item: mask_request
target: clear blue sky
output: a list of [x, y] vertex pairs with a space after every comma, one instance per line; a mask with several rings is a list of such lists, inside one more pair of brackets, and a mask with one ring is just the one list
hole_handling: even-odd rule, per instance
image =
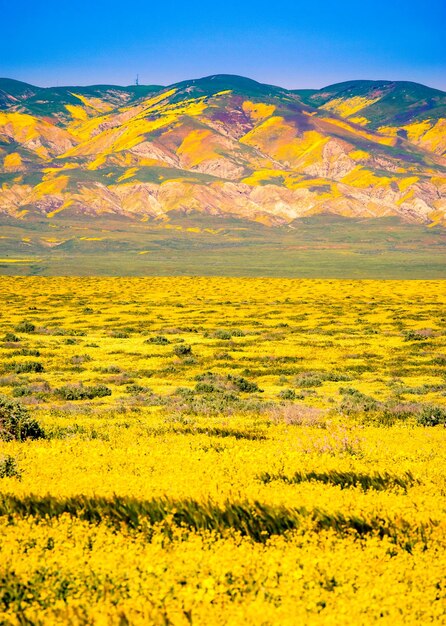
[[36, 1], [0, 0], [1, 35], [0, 40], [0, 75], [44, 86], [103, 83], [131, 84], [138, 72], [143, 84], [169, 84], [181, 80], [219, 73], [237, 74], [290, 88], [321, 87], [331, 83], [354, 79], [412, 80], [446, 90], [446, 0], [345, 0], [335, 1], [319, 0], [262, 2], [221, 0], [171, 2], [164, 0], [156, 2], [136, 0], [48, 0]]

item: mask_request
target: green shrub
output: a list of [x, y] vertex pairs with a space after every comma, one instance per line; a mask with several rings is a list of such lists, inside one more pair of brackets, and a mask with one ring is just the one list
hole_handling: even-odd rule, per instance
[[353, 388], [341, 388], [340, 392], [343, 397], [340, 407], [341, 411], [348, 414], [377, 411], [380, 407], [380, 403], [372, 397], [368, 396]]
[[12, 390], [12, 397], [18, 397], [33, 396], [39, 399], [46, 399], [48, 395], [51, 390], [50, 385], [45, 381], [41, 383], [34, 383], [28, 386], [24, 385], [14, 386]]
[[198, 362], [197, 361], [194, 357], [186, 357], [182, 359], [182, 364], [188, 366], [194, 365]]
[[[315, 371], [304, 371], [297, 375], [295, 381], [296, 385], [302, 388], [320, 387], [325, 381], [334, 382], [347, 382], [352, 380], [351, 376], [346, 373], [339, 372]], [[291, 370], [290, 373], [294, 373]]]
[[110, 396], [112, 393], [108, 387], [102, 384], [99, 384], [94, 386], [72, 385], [66, 385], [59, 388], [55, 389], [54, 394], [61, 398], [68, 401], [73, 401], [89, 399], [100, 397]]
[[418, 424], [425, 426], [436, 426], [440, 424], [446, 425], [446, 410], [440, 407], [436, 406], [425, 406], [422, 410], [418, 417]]
[[229, 391], [220, 391], [216, 393], [206, 393], [195, 395], [193, 390], [179, 388], [175, 395], [170, 398], [167, 406], [173, 410], [177, 415], [184, 414], [215, 416], [227, 415], [231, 415], [236, 412], [246, 412], [258, 414], [270, 407], [268, 403], [263, 402], [257, 397], [249, 396], [245, 398], [241, 398], [237, 393]]
[[129, 394], [136, 394], [136, 395], [144, 393], [150, 392], [150, 388], [137, 384], [131, 384], [126, 386], [125, 392]]
[[108, 386], [102, 384], [98, 384], [90, 387], [86, 387], [89, 399], [91, 399], [97, 397], [103, 397], [110, 396], [112, 393], [111, 389], [107, 387]]
[[213, 381], [222, 380], [221, 376], [211, 371], [207, 371], [200, 374], [195, 375], [195, 380], [200, 381]]
[[44, 431], [37, 421], [30, 416], [26, 408], [17, 401], [11, 399], [6, 396], [0, 396], [0, 439], [7, 441], [14, 440], [22, 441], [26, 439], [34, 439], [43, 438], [45, 435]]
[[22, 320], [15, 328], [16, 333], [17, 332], [28, 333], [32, 333], [35, 331], [36, 327], [33, 323], [27, 320]]
[[231, 339], [233, 335], [230, 331], [221, 329], [222, 330], [218, 330], [213, 333], [213, 337], [222, 340], [229, 340]]
[[200, 394], [219, 393], [223, 393], [229, 390], [230, 384], [229, 386], [227, 380], [220, 375], [210, 371], [208, 371], [203, 373], [196, 376], [195, 378], [198, 382], [195, 387], [195, 392]]
[[431, 363], [434, 365], [446, 366], [446, 356], [442, 355], [437, 355], [432, 359]]
[[17, 386], [12, 389], [12, 396], [15, 397], [20, 397], [32, 395], [32, 391], [29, 387], [21, 386]]
[[337, 372], [329, 372], [325, 374], [324, 373], [324, 378], [326, 381], [335, 382], [347, 382], [352, 380], [352, 377], [345, 373]]
[[129, 338], [129, 333], [125, 331], [115, 330], [117, 331], [113, 331], [110, 333], [110, 337], [114, 338], [123, 339]]
[[243, 337], [245, 336], [245, 332], [243, 330], [239, 329], [233, 329], [230, 331], [233, 337]]
[[254, 392], [263, 392], [259, 388], [257, 384], [242, 377], [229, 374], [226, 379], [231, 382], [235, 387], [238, 391], [243, 392], [249, 393]]
[[181, 358], [192, 354], [192, 348], [190, 345], [186, 344], [182, 344], [182, 345], [175, 346], [173, 351], [175, 355]]
[[194, 390], [199, 393], [210, 393], [241, 392], [251, 393], [254, 392], [263, 392], [259, 388], [257, 384], [240, 376], [230, 374], [225, 377], [210, 371], [208, 371], [198, 375], [195, 378], [198, 382]]
[[144, 343], [148, 343], [160, 345], [165, 345], [170, 343], [170, 342], [166, 337], [161, 335], [157, 335], [157, 336], [150, 337], [150, 338], [144, 341]]
[[4, 335], [3, 340], [4, 342], [11, 343], [16, 343], [20, 342], [20, 338], [12, 332], [8, 332]]
[[278, 396], [282, 399], [288, 400], [292, 400], [296, 399], [296, 392], [292, 389], [288, 388], [289, 389], [281, 390]]
[[419, 331], [409, 330], [404, 333], [404, 337], [405, 341], [424, 341], [428, 338], [428, 334], [424, 331]]
[[14, 366], [13, 369], [15, 373], [33, 373], [31, 372], [38, 373], [44, 371], [44, 367], [40, 362], [32, 361], [16, 363], [11, 364]]
[[13, 353], [14, 355], [27, 356], [39, 357], [40, 355], [40, 351], [36, 349], [33, 349], [23, 348], [19, 350], [18, 350]]
[[101, 372], [101, 373], [110, 374], [120, 374], [122, 371], [120, 367], [116, 365], [107, 365], [109, 366], [102, 367], [97, 370]]
[[92, 361], [92, 357], [91, 356], [87, 354], [82, 354], [84, 355], [75, 355], [70, 358], [69, 361], [72, 365], [80, 365], [87, 362], [91, 362]]
[[195, 387], [195, 391], [198, 393], [212, 393], [219, 390], [218, 387], [208, 382], [198, 382]]
[[413, 403], [406, 403], [402, 402], [388, 401], [381, 406], [381, 409], [378, 413], [374, 421], [379, 424], [385, 426], [389, 426], [398, 421], [404, 421], [415, 416], [418, 420], [420, 409], [420, 405]]
[[316, 372], [304, 372], [296, 377], [296, 383], [299, 387], [308, 388], [313, 387], [317, 387], [321, 386], [325, 378], [320, 374]]
[[20, 479], [22, 474], [18, 468], [17, 463], [14, 457], [8, 455], [4, 457], [0, 457], [0, 478], [9, 478], [14, 477]]

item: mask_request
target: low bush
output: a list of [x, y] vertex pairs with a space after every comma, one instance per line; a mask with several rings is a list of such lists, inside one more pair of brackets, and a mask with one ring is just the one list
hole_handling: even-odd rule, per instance
[[119, 366], [115, 365], [110, 365], [102, 367], [101, 367], [96, 371], [98, 371], [105, 374], [118, 374], [122, 373], [122, 370]]
[[30, 388], [25, 386], [17, 386], [12, 389], [12, 396], [15, 397], [21, 397], [28, 396], [32, 395], [32, 392]]
[[245, 398], [240, 397], [237, 393], [231, 392], [204, 393], [197, 395], [191, 390], [181, 390], [181, 393], [170, 398], [167, 407], [173, 410], [177, 414], [212, 416], [231, 415], [235, 413], [254, 413], [259, 414], [264, 412], [271, 405], [254, 396], [249, 396]]
[[45, 432], [38, 422], [30, 416], [28, 411], [21, 403], [6, 396], [0, 396], [0, 439], [6, 441], [16, 440], [21, 441], [28, 439], [38, 439], [45, 437]]
[[404, 335], [404, 340], [407, 341], [424, 341], [430, 337], [432, 332], [427, 329], [422, 329], [424, 330], [410, 330], [405, 332]]
[[220, 329], [216, 331], [211, 335], [215, 338], [222, 340], [230, 340], [233, 336], [231, 332], [227, 330]]
[[103, 397], [110, 396], [112, 393], [108, 387], [102, 384], [99, 384], [94, 386], [72, 385], [66, 385], [54, 390], [55, 395], [65, 400], [72, 401], [91, 399], [98, 397]]
[[39, 350], [36, 349], [22, 348], [21, 349], [14, 352], [13, 355], [22, 356], [36, 357], [40, 357], [41, 354]]
[[22, 397], [33, 396], [38, 399], [46, 399], [51, 390], [50, 385], [45, 381], [43, 382], [35, 383], [28, 385], [24, 385], [14, 386], [12, 390], [12, 397]]
[[242, 397], [239, 392], [248, 390], [261, 392], [256, 384], [239, 377], [229, 375], [225, 376], [208, 371], [196, 376], [197, 383], [194, 389], [181, 387], [176, 390], [175, 394], [168, 399], [167, 406], [173, 408], [180, 413], [203, 415], [230, 415], [236, 412], [264, 412], [270, 405], [256, 396]]
[[442, 424], [446, 426], [446, 409], [436, 406], [425, 406], [421, 411], [418, 416], [418, 423], [423, 426], [436, 426]]
[[40, 362], [32, 361], [26, 361], [28, 362], [12, 363], [10, 368], [16, 373], [38, 373], [44, 371], [44, 367]]
[[228, 374], [227, 376], [223, 376], [210, 371], [208, 371], [196, 376], [195, 378], [198, 382], [194, 390], [198, 393], [211, 393], [242, 392], [248, 393], [263, 392], [256, 383], [252, 382], [241, 376]]
[[87, 362], [91, 362], [92, 361], [92, 357], [91, 356], [87, 354], [82, 354], [84, 355], [76, 355], [72, 356], [69, 360], [70, 364], [75, 365], [80, 365]]
[[34, 332], [36, 328], [35, 324], [27, 320], [23, 320], [16, 325], [15, 330], [17, 332], [28, 333], [32, 333]]
[[[325, 382], [347, 382], [352, 380], [351, 376], [345, 373], [339, 372], [328, 372], [324, 371], [318, 372], [307, 371], [301, 373], [297, 376], [295, 381], [297, 386], [303, 388], [320, 387]], [[355, 366], [349, 369], [361, 368], [364, 366]]]
[[0, 458], [0, 478], [16, 478], [21, 479], [21, 473], [18, 468], [17, 463], [15, 458], [9, 455]]
[[324, 381], [324, 379], [322, 375], [316, 372], [304, 372], [296, 377], [296, 384], [300, 387], [306, 388], [311, 387], [318, 387], [322, 385]]
[[147, 344], [149, 343], [152, 344], [161, 345], [165, 345], [170, 343], [170, 342], [166, 337], [161, 335], [157, 335], [149, 338], [143, 342]]
[[125, 331], [115, 330], [117, 331], [111, 331], [109, 335], [110, 337], [120, 339], [126, 339], [130, 337], [129, 333]]
[[88, 387], [86, 387], [88, 396], [91, 399], [97, 397], [104, 397], [109, 396], [113, 393], [112, 392], [107, 386], [102, 384], [99, 384], [94, 386]]
[[278, 395], [279, 398], [286, 400], [292, 400], [296, 399], [296, 392], [292, 389], [288, 388], [288, 389], [283, 390], [282, 389]]
[[188, 356], [192, 354], [192, 348], [190, 345], [186, 344], [183, 344], [175, 346], [173, 351], [176, 356], [182, 358]]
[[258, 392], [264, 392], [258, 386], [255, 382], [249, 381], [241, 376], [237, 376], [229, 374], [227, 377], [227, 379], [238, 391], [247, 393]]
[[16, 343], [20, 342], [20, 338], [12, 332], [8, 332], [4, 335], [3, 340], [3, 342], [12, 343]]
[[125, 391], [126, 393], [136, 395], [146, 393], [151, 393], [151, 392], [150, 388], [137, 384], [131, 384], [126, 387]]
[[376, 411], [380, 407], [380, 403], [372, 397], [365, 394], [353, 388], [347, 387], [349, 388], [341, 388], [340, 392], [343, 397], [340, 407], [341, 411], [349, 415], [357, 413]]

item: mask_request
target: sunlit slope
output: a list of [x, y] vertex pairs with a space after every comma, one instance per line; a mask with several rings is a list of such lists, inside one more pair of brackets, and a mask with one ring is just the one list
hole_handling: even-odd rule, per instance
[[318, 91], [297, 91], [304, 101], [310, 105], [332, 112], [347, 118], [351, 121], [388, 135], [400, 137], [437, 154], [444, 155], [446, 151], [446, 94], [442, 91], [411, 82], [369, 81], [351, 81], [330, 86]]
[[446, 94], [417, 84], [359, 81], [333, 86], [320, 91], [294, 92], [241, 77], [221, 75], [183, 82], [168, 87], [152, 86], [116, 87], [112, 86], [64, 87], [43, 89], [5, 79], [0, 80], [0, 162], [1, 166], [0, 213], [14, 218], [31, 219], [36, 216], [51, 219], [85, 214], [123, 216], [140, 220], [161, 219], [168, 222], [171, 211], [196, 212], [237, 217], [270, 225], [290, 223], [302, 216], [329, 212], [350, 217], [398, 216], [406, 220], [435, 225], [444, 223], [446, 205], [445, 112]]

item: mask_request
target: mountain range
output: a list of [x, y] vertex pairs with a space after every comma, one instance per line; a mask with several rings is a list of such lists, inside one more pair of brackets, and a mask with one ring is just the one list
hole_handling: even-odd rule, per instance
[[0, 79], [0, 273], [105, 273], [126, 274], [193, 273], [334, 276], [446, 276], [446, 93], [416, 83], [384, 81], [349, 81], [317, 90], [290, 90], [231, 75], [216, 75], [165, 86], [156, 85], [68, 87], [41, 88], [11, 79]]
[[416, 83], [381, 81], [351, 81], [316, 90], [289, 90], [230, 75], [217, 75], [166, 86], [109, 86], [40, 88], [10, 79], [0, 79], [0, 154], [1, 172], [0, 213], [16, 219], [46, 218], [53, 221], [57, 216], [104, 215], [124, 216], [136, 220], [168, 220], [172, 211], [232, 216], [269, 225], [290, 224], [297, 218], [326, 212], [349, 217], [397, 216], [410, 221], [429, 224], [445, 224], [446, 201], [446, 93]]

